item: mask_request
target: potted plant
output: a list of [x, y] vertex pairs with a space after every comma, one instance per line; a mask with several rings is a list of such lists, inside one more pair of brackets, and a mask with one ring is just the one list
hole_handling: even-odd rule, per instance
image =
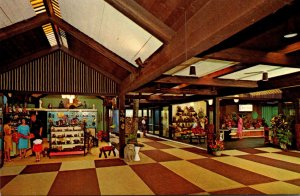
[[217, 156], [221, 156], [222, 152], [224, 149], [224, 145], [223, 141], [217, 140], [216, 139], [215, 144], [212, 144], [209, 146], [213, 152], [213, 154]]
[[285, 150], [287, 149], [287, 146], [291, 146], [292, 144], [292, 134], [289, 128], [289, 125], [287, 121], [286, 120], [284, 115], [280, 114], [280, 115], [273, 117], [271, 121], [271, 129], [273, 133], [273, 139], [276, 138], [281, 148]]

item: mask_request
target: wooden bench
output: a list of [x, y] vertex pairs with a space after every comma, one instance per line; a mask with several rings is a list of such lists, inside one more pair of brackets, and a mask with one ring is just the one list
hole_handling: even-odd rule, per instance
[[100, 147], [99, 159], [100, 157], [101, 159], [102, 153], [103, 153], [106, 159], [107, 157], [106, 151], [107, 152], [108, 150], [109, 154], [108, 153], [109, 157], [112, 151], [115, 157], [116, 156], [115, 149], [115, 147], [113, 146], [103, 146], [105, 147]]

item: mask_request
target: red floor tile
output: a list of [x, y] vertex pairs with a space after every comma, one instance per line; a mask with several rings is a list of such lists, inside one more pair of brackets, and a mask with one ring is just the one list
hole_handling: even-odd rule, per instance
[[254, 155], [239, 155], [241, 156], [237, 156], [237, 157], [252, 161], [253, 161], [267, 165], [273, 166], [275, 167], [284, 169], [300, 173], [300, 166], [297, 164], [292, 163], [275, 159]]
[[18, 175], [11, 175], [9, 176], [0, 176], [0, 189], [1, 189], [8, 183]]
[[95, 167], [98, 168], [103, 167], [107, 167], [118, 166], [127, 165], [123, 160], [119, 159], [108, 159], [104, 160], [95, 160]]
[[188, 181], [170, 170], [157, 163], [152, 163], [150, 164], [132, 165], [130, 166], [139, 176], [150, 188], [155, 194], [162, 195], [166, 195], [175, 194], [179, 195], [196, 193], [203, 192], [205, 192], [203, 190]]
[[153, 147], [157, 149], [163, 149], [174, 148], [174, 147], [164, 144], [157, 142], [143, 142], [143, 143]]
[[214, 192], [210, 192], [210, 194], [220, 194], [231, 195], [235, 194], [242, 195], [250, 195], [248, 194], [260, 195], [265, 194], [249, 187], [244, 187], [242, 188], [231, 189], [219, 191]]
[[100, 191], [97, 178], [96, 169], [81, 169], [83, 170], [61, 171], [59, 172], [49, 191], [48, 195], [100, 195]]
[[165, 152], [158, 150], [147, 150], [145, 151], [140, 152], [142, 153], [149, 157], [158, 162], [170, 161], [183, 160], [175, 156]]
[[211, 159], [202, 159], [190, 160], [188, 161], [209, 170], [219, 174], [235, 181], [245, 185], [251, 185], [261, 183], [265, 183], [269, 182], [276, 181], [276, 180], [256, 173], [246, 170], [230, 165]]
[[59, 171], [61, 164], [62, 163], [51, 163], [47, 164], [42, 164], [32, 165], [28, 165], [24, 168], [20, 174], [26, 174], [37, 173], [48, 172]]

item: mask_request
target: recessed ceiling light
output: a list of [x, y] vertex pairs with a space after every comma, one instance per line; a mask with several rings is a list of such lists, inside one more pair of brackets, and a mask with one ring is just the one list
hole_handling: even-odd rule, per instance
[[285, 35], [284, 34], [284, 38], [290, 38], [294, 37], [298, 35], [298, 33], [290, 33]]

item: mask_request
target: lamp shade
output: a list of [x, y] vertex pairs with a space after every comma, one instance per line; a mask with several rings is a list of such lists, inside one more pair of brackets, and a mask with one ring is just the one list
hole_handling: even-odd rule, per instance
[[190, 65], [190, 70], [189, 75], [196, 75], [196, 67], [192, 65], [191, 67]]
[[239, 95], [235, 95], [233, 96], [237, 98], [233, 99], [235, 103], [238, 103], [239, 101], [238, 96], [239, 98]]
[[262, 81], [268, 81], [268, 73], [267, 72], [263, 72], [262, 77]]
[[213, 105], [213, 99], [209, 99], [208, 102], [209, 105]]

